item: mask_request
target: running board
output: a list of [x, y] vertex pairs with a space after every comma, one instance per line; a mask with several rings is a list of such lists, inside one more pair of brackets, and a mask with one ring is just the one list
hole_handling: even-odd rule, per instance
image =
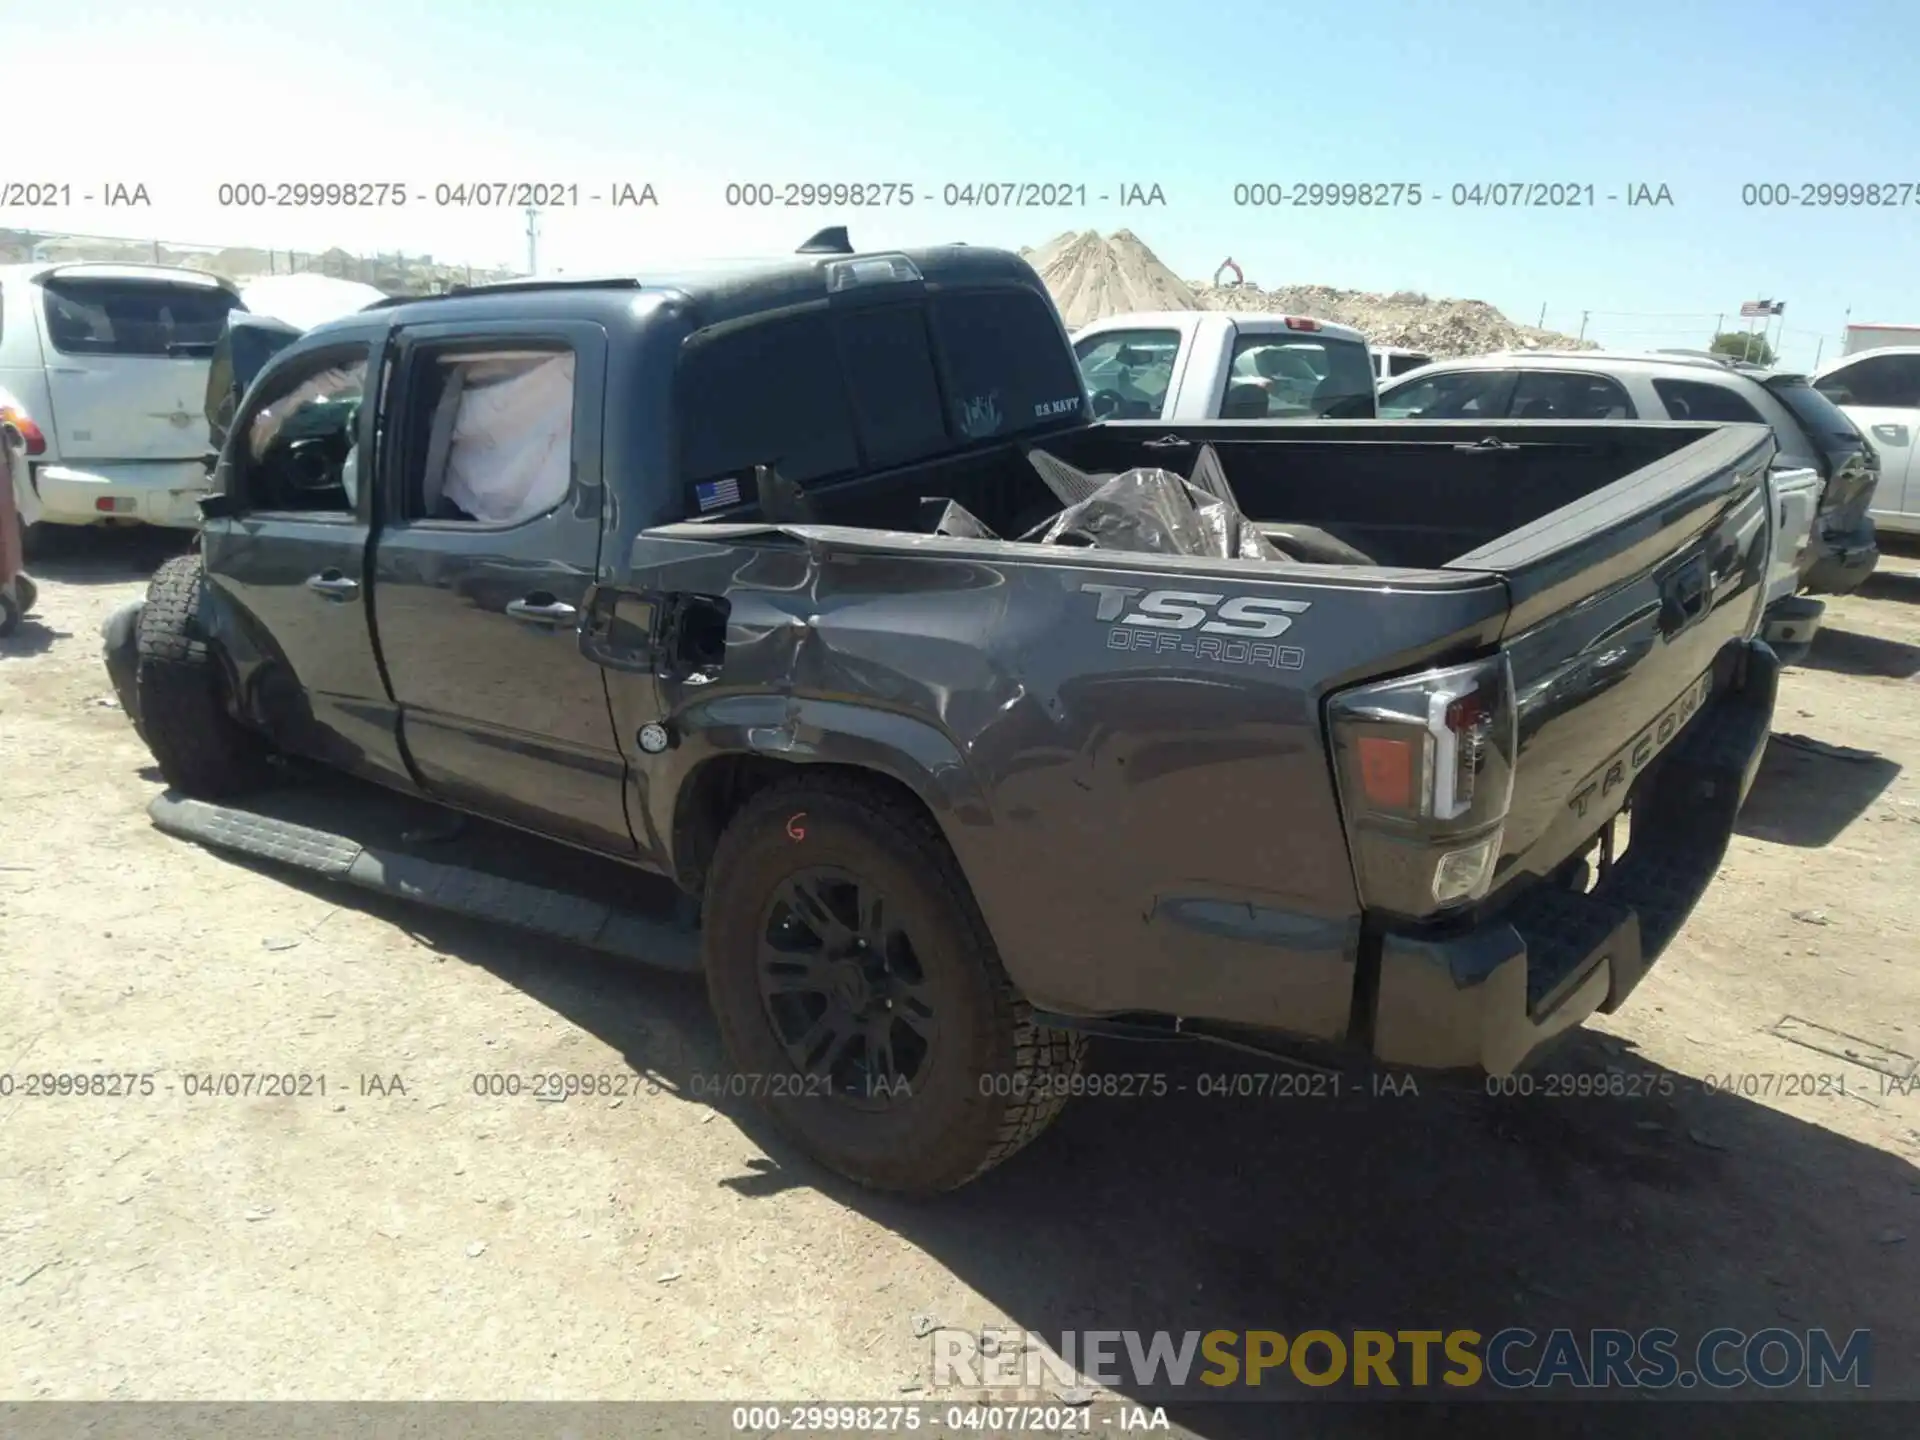
[[239, 853], [485, 922], [507, 925], [662, 969], [691, 974], [700, 971], [698, 930], [557, 889], [515, 880], [472, 867], [441, 862], [365, 844], [356, 839], [250, 810], [180, 797], [170, 791], [153, 800], [148, 815], [160, 831], [219, 850]]

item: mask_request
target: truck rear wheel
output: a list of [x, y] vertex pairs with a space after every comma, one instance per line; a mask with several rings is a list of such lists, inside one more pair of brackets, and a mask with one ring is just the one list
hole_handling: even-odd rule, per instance
[[218, 799], [260, 786], [269, 778], [268, 749], [262, 738], [238, 724], [221, 704], [221, 670], [199, 630], [198, 615], [204, 582], [198, 553], [169, 560], [156, 570], [137, 623], [135, 682], [139, 730], [169, 785], [190, 797]]
[[802, 777], [770, 787], [751, 800], [722, 835], [707, 880], [703, 945], [709, 991], [733, 1074], [728, 1084], [762, 1101], [780, 1127], [812, 1158], [857, 1182], [883, 1190], [928, 1194], [956, 1188], [1009, 1157], [1043, 1131], [1063, 1106], [1084, 1055], [1084, 1037], [1041, 1025], [1008, 978], [960, 870], [936, 826], [915, 807], [874, 784]]

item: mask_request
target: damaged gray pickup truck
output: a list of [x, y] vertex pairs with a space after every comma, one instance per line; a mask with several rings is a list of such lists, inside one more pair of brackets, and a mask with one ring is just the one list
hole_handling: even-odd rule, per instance
[[[828, 231], [788, 260], [696, 277], [512, 283], [381, 307], [225, 356], [211, 408], [224, 435], [198, 550], [158, 571], [135, 627], [132, 711], [171, 788], [153, 814], [170, 831], [655, 962], [701, 967], [734, 1070], [807, 1155], [867, 1185], [916, 1193], [958, 1187], [1031, 1141], [1075, 1091], [1087, 1033], [1208, 1038], [1312, 1065], [1511, 1072], [1566, 1029], [1624, 1002], [1714, 877], [1770, 727], [1778, 662], [1756, 635], [1769, 545], [1765, 427], [1592, 422], [1090, 423], [1074, 352], [1039, 278], [1015, 255], [967, 246], [864, 255]], [[348, 836], [273, 797], [340, 770], [497, 831], [563, 840], [581, 877], [612, 868], [628, 879], [586, 894], [528, 840], [486, 857]], [[651, 888], [686, 898], [654, 919], [620, 899]]]

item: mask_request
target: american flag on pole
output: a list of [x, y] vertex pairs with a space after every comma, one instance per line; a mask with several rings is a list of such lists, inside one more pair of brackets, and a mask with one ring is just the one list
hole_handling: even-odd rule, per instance
[[1743, 302], [1739, 313], [1742, 318], [1756, 318], [1778, 313], [1770, 300], [1762, 300]]

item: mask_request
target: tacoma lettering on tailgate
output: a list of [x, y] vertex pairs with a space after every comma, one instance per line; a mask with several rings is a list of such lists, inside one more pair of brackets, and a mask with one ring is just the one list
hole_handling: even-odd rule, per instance
[[1577, 817], [1584, 817], [1595, 798], [1607, 798], [1635, 778], [1707, 701], [1711, 694], [1712, 675], [1710, 670], [1696, 679], [1681, 696], [1631, 742], [1590, 775], [1574, 793], [1568, 802]]

